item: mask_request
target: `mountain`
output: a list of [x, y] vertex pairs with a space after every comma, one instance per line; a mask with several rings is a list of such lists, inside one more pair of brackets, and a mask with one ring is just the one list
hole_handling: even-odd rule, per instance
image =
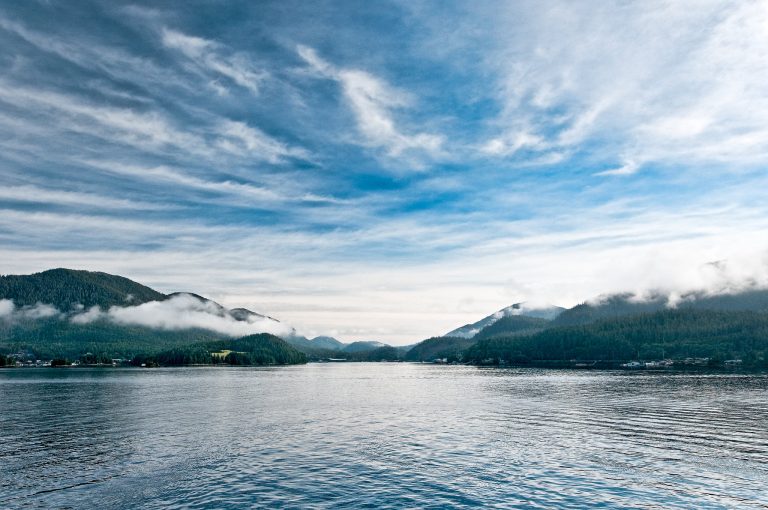
[[549, 326], [551, 321], [546, 319], [522, 315], [509, 315], [501, 318], [485, 327], [472, 337], [474, 341], [499, 336], [507, 336], [523, 334], [531, 334], [542, 330]]
[[249, 322], [253, 322], [254, 319], [267, 319], [279, 322], [278, 320], [268, 316], [260, 314], [244, 308], [235, 308], [229, 310], [229, 315], [233, 317], [235, 320]]
[[343, 350], [346, 344], [343, 343], [336, 339], [332, 337], [326, 336], [318, 336], [310, 340], [310, 341], [315, 347], [324, 349], [333, 350]]
[[293, 334], [284, 336], [284, 339], [295, 348], [304, 353], [312, 360], [324, 359], [325, 358], [339, 357], [345, 345], [332, 337], [317, 337], [310, 339], [300, 335]]
[[292, 347], [282, 339], [270, 334], [256, 334], [234, 339], [201, 342], [148, 355], [140, 355], [135, 357], [132, 362], [136, 365], [147, 365], [174, 366], [198, 364], [260, 365], [285, 365], [306, 363], [306, 356]]
[[519, 316], [535, 318], [547, 320], [553, 320], [561, 314], [565, 309], [557, 306], [550, 305], [539, 307], [524, 303], [517, 303], [502, 309], [474, 323], [462, 326], [447, 333], [442, 336], [450, 337], [472, 338], [483, 329], [491, 325], [504, 317], [515, 316]]
[[186, 292], [174, 292], [165, 296], [164, 300], [169, 300], [174, 298], [187, 296], [193, 298], [203, 304], [208, 312], [221, 317], [230, 317], [238, 321], [251, 323], [264, 320], [271, 321], [279, 323], [280, 321], [271, 317], [257, 313], [247, 309], [243, 308], [228, 309], [217, 302], [194, 293]]
[[290, 336], [292, 330], [275, 319], [241, 308], [230, 310], [216, 302], [196, 294], [179, 292], [167, 295], [123, 277], [100, 272], [56, 269], [30, 275], [9, 275], [0, 277], [0, 353], [29, 352], [40, 358], [66, 357], [72, 359], [88, 353], [107, 358], [129, 358], [140, 353], [148, 354], [198, 343], [230, 339], [261, 331], [284, 332]]
[[[508, 315], [498, 318], [489, 316], [470, 327], [475, 327], [485, 321], [487, 325], [471, 336], [452, 336], [434, 337], [423, 341], [413, 346], [405, 352], [404, 359], [411, 361], [432, 361], [436, 359], [445, 359], [449, 361], [460, 361], [464, 358], [462, 353], [480, 340], [494, 337], [505, 336], [530, 335], [541, 331], [549, 325], [551, 321], [541, 318], [522, 315]], [[496, 320], [487, 320], [492, 317]]]
[[367, 351], [372, 351], [372, 350], [384, 347], [391, 347], [386, 344], [376, 341], [356, 341], [345, 346], [342, 351], [346, 353], [357, 353]]
[[93, 272], [58, 268], [30, 275], [10, 275], [0, 276], [0, 299], [10, 299], [18, 306], [32, 306], [39, 302], [51, 305], [62, 311], [74, 310], [78, 304], [86, 308], [94, 306], [102, 307], [134, 305], [166, 299], [165, 295], [150, 288], [123, 277], [100, 272]]
[[678, 297], [672, 300], [665, 294], [658, 293], [641, 298], [629, 293], [602, 296], [593, 302], [589, 303], [583, 303], [563, 312], [552, 321], [552, 326], [570, 326], [588, 324], [599, 320], [623, 317], [645, 313], [651, 313], [668, 309], [728, 311], [768, 311], [768, 290], [751, 289], [746, 291], [713, 295], [702, 292], [691, 292]]
[[746, 366], [768, 366], [768, 313], [751, 311], [719, 311], [688, 309], [667, 309], [654, 312], [603, 319], [582, 325], [548, 328], [534, 335], [487, 338], [478, 342], [463, 353], [468, 361], [480, 363], [503, 361], [517, 363], [533, 363], [545, 361], [600, 361], [615, 362], [638, 359], [647, 360], [659, 359], [710, 358], [715, 364], [730, 359], [742, 359]]
[[295, 348], [306, 355], [310, 361], [319, 361], [331, 358], [338, 358], [353, 361], [392, 361], [402, 359], [405, 350], [375, 341], [361, 341], [345, 344], [332, 337], [322, 336], [316, 337], [311, 340], [299, 335], [285, 336], [285, 340]]
[[423, 341], [412, 347], [405, 353], [404, 358], [408, 361], [431, 361], [444, 358], [450, 361], [461, 360], [463, 352], [477, 342], [473, 338], [453, 337], [435, 337]]

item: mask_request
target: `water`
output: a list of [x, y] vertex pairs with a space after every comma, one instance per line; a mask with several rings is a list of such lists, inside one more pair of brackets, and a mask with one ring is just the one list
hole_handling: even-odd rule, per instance
[[241, 508], [245, 507], [342, 508], [433, 508], [485, 506], [511, 508], [768, 508], [768, 377], [737, 375], [698, 375], [498, 369], [407, 364], [314, 364], [289, 368], [56, 369], [0, 370], [0, 508]]

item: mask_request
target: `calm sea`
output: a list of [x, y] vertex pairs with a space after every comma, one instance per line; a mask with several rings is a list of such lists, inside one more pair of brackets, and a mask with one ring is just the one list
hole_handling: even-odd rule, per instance
[[0, 508], [451, 508], [483, 506], [505, 508], [768, 508], [768, 377], [751, 375], [701, 375], [505, 369], [382, 363], [378, 364], [315, 364], [286, 368], [34, 369], [0, 370]]

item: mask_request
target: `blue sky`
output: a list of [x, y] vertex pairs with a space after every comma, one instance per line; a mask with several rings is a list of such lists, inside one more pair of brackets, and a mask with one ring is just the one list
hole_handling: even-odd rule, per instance
[[32, 1], [3, 3], [0, 13], [0, 272], [17, 274], [64, 266], [116, 272], [165, 291], [187, 290], [282, 318], [307, 335], [331, 334], [345, 340], [376, 339], [398, 344], [410, 343], [475, 320], [511, 303], [527, 300], [569, 306], [602, 293], [620, 291], [719, 289], [765, 279], [768, 174], [768, 5], [765, 1], [625, 2], [137, 2]]

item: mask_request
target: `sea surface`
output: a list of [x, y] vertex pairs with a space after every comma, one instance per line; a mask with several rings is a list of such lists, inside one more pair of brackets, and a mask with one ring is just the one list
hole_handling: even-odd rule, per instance
[[768, 508], [768, 378], [764, 375], [706, 375], [485, 368], [394, 363], [334, 363], [278, 368], [63, 369], [0, 369], [0, 508], [452, 508], [475, 507], [518, 508], [684, 508], [695, 509]]

